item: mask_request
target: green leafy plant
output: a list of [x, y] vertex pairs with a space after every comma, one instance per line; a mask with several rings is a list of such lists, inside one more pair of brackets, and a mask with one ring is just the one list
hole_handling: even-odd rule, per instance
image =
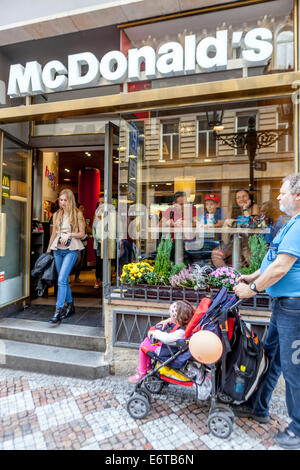
[[170, 266], [171, 268], [170, 259], [173, 242], [172, 238], [165, 238], [167, 239], [162, 239], [159, 245], [157, 250], [157, 254], [154, 267], [154, 273], [167, 279], [169, 278]]
[[149, 285], [163, 285], [167, 283], [167, 279], [163, 278], [165, 277], [160, 275], [159, 274], [152, 271], [153, 272], [149, 271], [145, 274], [144, 278], [145, 282]]
[[260, 268], [262, 261], [266, 254], [268, 250], [268, 245], [261, 236], [255, 234], [250, 236], [248, 241], [248, 245], [250, 249], [251, 255], [249, 259], [249, 266], [246, 266], [240, 269], [241, 274], [250, 274], [254, 272]]

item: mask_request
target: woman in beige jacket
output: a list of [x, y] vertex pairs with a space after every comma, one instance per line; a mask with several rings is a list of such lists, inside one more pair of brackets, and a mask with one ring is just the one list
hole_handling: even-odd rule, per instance
[[[78, 251], [84, 249], [83, 243], [81, 241], [85, 234], [85, 221], [82, 213], [77, 209], [74, 195], [72, 191], [68, 189], [63, 189], [59, 196], [59, 205], [60, 209], [53, 215], [53, 230], [48, 247], [47, 252], [53, 251], [56, 269], [58, 274], [58, 292], [55, 312], [50, 322], [53, 324], [59, 323], [64, 319], [75, 313], [74, 303], [73, 302], [71, 289], [69, 283], [69, 276], [78, 256]], [[63, 310], [66, 301], [66, 311]]]

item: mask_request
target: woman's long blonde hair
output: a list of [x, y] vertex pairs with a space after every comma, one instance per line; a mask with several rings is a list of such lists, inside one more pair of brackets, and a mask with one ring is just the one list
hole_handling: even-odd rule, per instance
[[[70, 224], [72, 227], [72, 231], [77, 231], [78, 229], [78, 210], [76, 206], [75, 196], [74, 196], [73, 192], [69, 189], [64, 189], [59, 193], [59, 198], [63, 195], [65, 195], [67, 199], [67, 202], [65, 211], [65, 215], [69, 218]], [[57, 211], [56, 215], [55, 228], [56, 232], [59, 232], [61, 227], [64, 212], [61, 208]]]

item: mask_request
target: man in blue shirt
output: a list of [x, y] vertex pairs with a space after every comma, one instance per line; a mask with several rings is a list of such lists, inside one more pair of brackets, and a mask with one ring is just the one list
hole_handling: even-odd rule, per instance
[[276, 443], [285, 449], [300, 449], [300, 173], [285, 177], [278, 198], [281, 211], [292, 217], [279, 231], [274, 238], [264, 259], [259, 270], [250, 275], [243, 275], [238, 279], [239, 283], [234, 289], [237, 296], [241, 298], [249, 298], [265, 290], [272, 298], [272, 314], [267, 338], [265, 344], [265, 349], [268, 356], [273, 358], [268, 376], [257, 396], [253, 395], [244, 406], [236, 407], [235, 414], [241, 417], [250, 417], [260, 422], [266, 423], [270, 420], [268, 408], [271, 397], [279, 377], [282, 371], [286, 387], [286, 404], [291, 421], [287, 428], [275, 436]]

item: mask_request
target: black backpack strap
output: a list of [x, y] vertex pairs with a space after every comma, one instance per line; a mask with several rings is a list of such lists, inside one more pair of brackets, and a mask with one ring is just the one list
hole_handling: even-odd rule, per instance
[[226, 354], [231, 351], [231, 348], [228, 333], [228, 309], [224, 309], [217, 319], [221, 333], [223, 342], [223, 346], [225, 347], [225, 352]]
[[222, 377], [221, 381], [223, 387], [224, 386], [226, 377], [226, 363], [227, 355], [231, 350], [228, 333], [228, 309], [224, 309], [217, 319], [221, 333], [222, 342], [223, 346], [222, 363]]

